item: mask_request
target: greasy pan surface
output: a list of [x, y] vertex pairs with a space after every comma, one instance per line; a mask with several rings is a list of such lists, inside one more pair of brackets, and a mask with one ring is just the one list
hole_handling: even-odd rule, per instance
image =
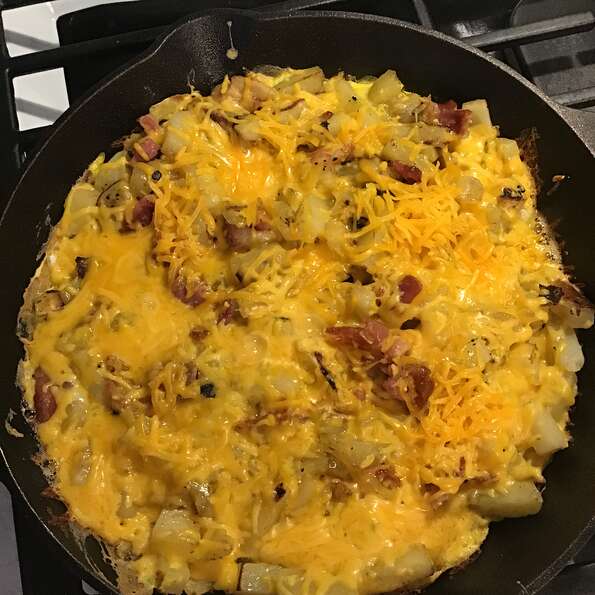
[[[31, 162], [0, 221], [0, 256], [4, 277], [0, 292], [3, 315], [1, 319], [3, 397], [0, 401], [0, 419], [5, 419], [9, 410], [20, 411], [20, 394], [13, 381], [22, 351], [14, 331], [23, 292], [35, 269], [36, 257], [48, 235], [49, 225], [58, 221], [68, 188], [93, 158], [134, 126], [135, 118], [157, 100], [185, 90], [188, 80], [204, 93], [227, 74], [260, 64], [290, 65], [298, 68], [319, 65], [330, 75], [341, 69], [355, 75], [377, 74], [394, 67], [408, 89], [433, 95], [437, 100], [487, 98], [494, 121], [501, 124], [502, 135], [514, 138], [524, 128], [536, 127], [540, 134], [539, 149], [541, 174], [546, 190], [553, 174], [569, 174], [570, 180], [551, 196], [542, 198], [541, 207], [550, 220], [560, 220], [557, 229], [564, 241], [566, 263], [572, 264], [577, 279], [587, 283], [586, 295], [595, 297], [595, 261], [592, 246], [592, 175], [593, 154], [550, 102], [508, 68], [443, 36], [389, 19], [332, 12], [277, 16], [225, 10], [201, 15], [182, 24], [154, 50], [101, 85], [60, 119], [53, 134]], [[587, 538], [594, 526], [595, 506], [595, 402], [589, 393], [595, 385], [595, 340], [592, 333], [581, 335], [587, 362], [579, 376], [581, 395], [572, 417], [574, 442], [570, 448], [558, 454], [546, 472], [547, 482], [544, 507], [538, 516], [493, 524], [481, 557], [460, 574], [442, 578], [428, 590], [428, 594], [499, 594], [536, 592], [556, 573]], [[34, 436], [19, 414], [12, 424], [26, 435], [19, 439], [0, 431], [2, 451], [17, 486], [43, 524], [64, 509], [40, 494], [48, 484], [31, 458], [38, 449]], [[102, 561], [98, 545], [89, 539], [84, 549], [68, 530], [50, 524], [48, 528], [64, 550], [77, 560], [95, 584], [114, 588], [114, 576]], [[234, 44], [239, 50], [239, 59], [230, 62], [225, 53], [229, 45], [227, 21], [231, 19]], [[101, 577], [94, 568], [106, 572]]]

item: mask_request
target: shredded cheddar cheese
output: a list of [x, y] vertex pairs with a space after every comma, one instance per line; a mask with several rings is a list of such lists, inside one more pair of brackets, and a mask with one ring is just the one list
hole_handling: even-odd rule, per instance
[[583, 357], [573, 329], [592, 325], [592, 312], [565, 277], [556, 250], [537, 211], [535, 185], [514, 141], [500, 138], [484, 102], [474, 101], [459, 108], [405, 91], [392, 70], [377, 79], [354, 81], [341, 74], [328, 79], [315, 67], [301, 72], [289, 69], [228, 78], [207, 97], [195, 91], [163, 100], [139, 120], [144, 132], [131, 135], [117, 155], [97, 158], [70, 192], [39, 271], [29, 287], [21, 317], [27, 351], [20, 378], [27, 404], [37, 412], [39, 441], [55, 468], [54, 485], [74, 521], [112, 546], [124, 593], [203, 593], [213, 589], [265, 593], [352, 595], [421, 587], [470, 557], [485, 539], [490, 520], [539, 512], [543, 467], [553, 452], [568, 445], [566, 426]]

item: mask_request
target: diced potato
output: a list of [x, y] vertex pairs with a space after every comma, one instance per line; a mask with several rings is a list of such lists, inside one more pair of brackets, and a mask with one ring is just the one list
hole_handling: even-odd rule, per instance
[[282, 91], [291, 90], [294, 85], [298, 85], [303, 91], [314, 94], [320, 93], [322, 90], [324, 79], [324, 72], [318, 67], [312, 67], [314, 68], [307, 69], [297, 72], [292, 76], [278, 84], [276, 87], [277, 90]]
[[302, 581], [301, 572], [285, 568], [281, 566], [261, 563], [245, 563], [242, 567], [240, 577], [240, 592], [244, 592], [257, 593], [261, 595], [274, 594], [278, 592], [278, 583], [282, 580], [284, 588]]
[[490, 114], [487, 102], [485, 99], [477, 99], [462, 104], [462, 109], [469, 110], [471, 113], [471, 121], [472, 125], [483, 124], [492, 125]]
[[362, 590], [367, 593], [390, 592], [405, 586], [411, 587], [423, 584], [424, 579], [430, 578], [434, 571], [434, 564], [424, 545], [414, 545], [404, 554], [396, 559], [390, 565], [377, 563], [366, 571], [362, 584]]
[[560, 427], [548, 410], [542, 409], [536, 413], [534, 421], [533, 430], [536, 437], [533, 446], [534, 450], [541, 455], [545, 455], [566, 447], [567, 445], [567, 439], [565, 433]]
[[585, 361], [581, 346], [574, 331], [571, 331], [565, 334], [565, 340], [561, 341], [559, 345], [558, 358], [560, 365], [566, 370], [570, 372], [578, 372], [583, 366]]
[[335, 82], [335, 90], [338, 100], [340, 108], [348, 112], [355, 111], [359, 106], [359, 102], [355, 90], [349, 81], [339, 77]]
[[106, 163], [100, 166], [95, 177], [95, 187], [99, 192], [103, 191], [117, 182], [127, 178], [126, 159], [124, 153], [120, 152], [115, 155]]
[[467, 203], [480, 201], [483, 195], [484, 188], [481, 182], [473, 176], [463, 176], [457, 181], [457, 185], [460, 191], [457, 199], [462, 203]]
[[324, 198], [316, 196], [308, 196], [304, 201], [302, 209], [300, 213], [300, 229], [302, 233], [303, 242], [313, 242], [319, 236], [323, 234], [326, 225], [330, 218], [331, 211], [329, 206]]
[[200, 534], [189, 513], [184, 510], [171, 510], [163, 509], [160, 514], [152, 530], [151, 537], [152, 543], [158, 548], [166, 548], [170, 551], [182, 556], [188, 556], [193, 549], [200, 541]]
[[99, 192], [90, 184], [86, 183], [81, 183], [75, 185], [71, 190], [66, 201], [66, 208], [69, 212], [73, 213], [83, 209], [96, 206], [97, 200], [99, 196]]
[[368, 99], [373, 103], [378, 104], [387, 103], [401, 92], [403, 88], [403, 85], [397, 76], [395, 70], [387, 70], [371, 86], [368, 93]]
[[470, 504], [476, 511], [485, 516], [496, 519], [501, 518], [513, 518], [531, 515], [538, 513], [542, 505], [542, 498], [541, 494], [532, 481], [521, 481], [510, 484], [505, 491], [501, 492], [494, 490], [476, 490], [470, 494]]
[[495, 141], [497, 150], [501, 156], [505, 160], [512, 160], [520, 158], [519, 149], [517, 144], [515, 140], [502, 138], [497, 138]]
[[251, 142], [255, 142], [261, 138], [260, 131], [260, 124], [258, 120], [250, 118], [246, 118], [235, 125], [235, 129], [240, 136], [245, 140]]
[[351, 305], [353, 310], [360, 318], [365, 319], [369, 318], [378, 308], [376, 304], [376, 295], [370, 286], [363, 286], [358, 284], [354, 284], [351, 293]]
[[164, 155], [169, 157], [173, 157], [183, 148], [189, 145], [192, 141], [194, 130], [194, 119], [191, 113], [183, 111], [175, 113], [169, 121], [166, 131], [165, 138], [161, 149]]
[[203, 580], [190, 579], [186, 584], [184, 588], [186, 595], [202, 595], [205, 593], [207, 593], [213, 589], [213, 583], [209, 581]]
[[187, 564], [178, 561], [176, 564], [172, 564], [165, 569], [160, 587], [160, 591], [170, 594], [181, 594], [185, 589], [185, 587], [190, 577], [190, 572]]

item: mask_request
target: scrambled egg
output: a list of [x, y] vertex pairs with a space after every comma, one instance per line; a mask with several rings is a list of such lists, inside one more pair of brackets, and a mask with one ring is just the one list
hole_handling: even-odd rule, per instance
[[318, 67], [301, 71], [270, 68], [225, 79], [208, 97], [195, 91], [165, 99], [138, 120], [142, 130], [127, 137], [112, 158], [98, 157], [71, 190], [41, 266], [27, 291], [18, 329], [28, 352], [19, 374], [27, 404], [35, 412], [40, 443], [55, 469], [53, 484], [75, 522], [110, 543], [124, 593], [204, 593], [214, 588], [242, 592], [349, 595], [423, 586], [476, 553], [493, 519], [538, 513], [541, 503], [542, 469], [553, 452], [568, 445], [568, 410], [576, 397], [576, 374], [584, 360], [573, 328], [591, 326], [593, 312], [563, 272], [557, 250], [536, 210], [536, 186], [514, 140], [500, 138], [483, 99], [459, 107], [406, 91], [394, 72], [358, 81], [341, 74], [327, 80]]

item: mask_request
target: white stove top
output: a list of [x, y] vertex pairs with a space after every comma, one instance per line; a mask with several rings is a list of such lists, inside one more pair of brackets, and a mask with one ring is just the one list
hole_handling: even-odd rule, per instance
[[[3, 19], [7, 44], [11, 57], [53, 48], [59, 45], [56, 22], [61, 15], [99, 4], [104, 4], [123, 0], [57, 0], [10, 10], [3, 11]], [[25, 130], [51, 124], [69, 107], [63, 69], [56, 69], [51, 71], [38, 73], [16, 78], [14, 84], [20, 130]]]

